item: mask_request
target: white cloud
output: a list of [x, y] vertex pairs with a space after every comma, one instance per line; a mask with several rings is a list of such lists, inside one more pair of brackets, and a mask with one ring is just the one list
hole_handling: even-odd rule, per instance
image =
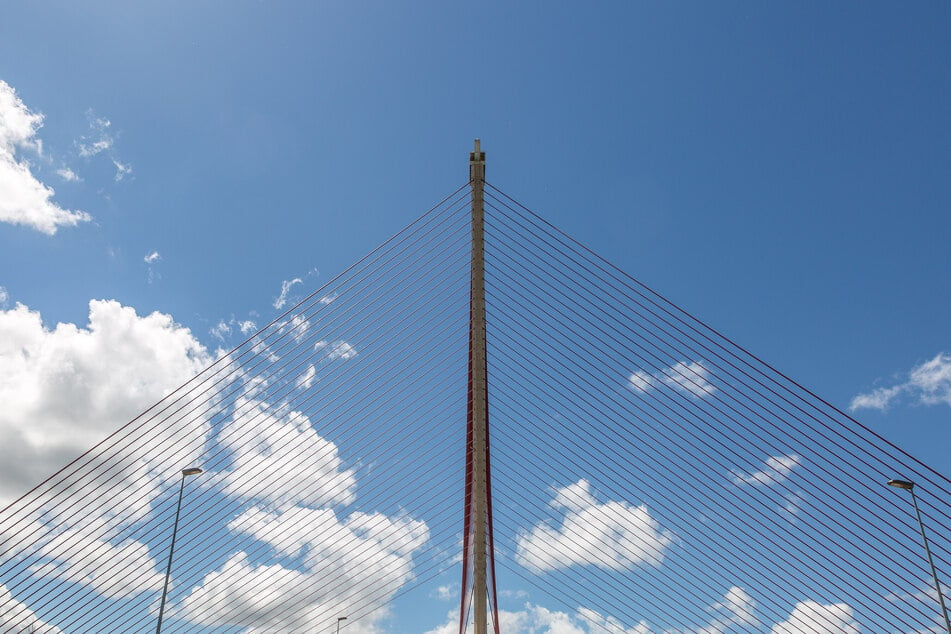
[[797, 466], [801, 465], [801, 458], [794, 454], [768, 457], [762, 469], [749, 474], [743, 472], [739, 470], [731, 470], [730, 476], [735, 485], [767, 486], [785, 481]]
[[[526, 604], [522, 610], [514, 612], [499, 610], [499, 619], [502, 633], [511, 634], [652, 634], [653, 630], [645, 620], [633, 625], [625, 625], [618, 619], [585, 607], [578, 607], [575, 614], [550, 610], [539, 605]], [[845, 604], [824, 605], [813, 601], [805, 601], [797, 604], [788, 618], [770, 629], [771, 634], [859, 634], [859, 628], [853, 617], [852, 609]], [[725, 634], [729, 632], [758, 630], [764, 626], [756, 614], [756, 604], [746, 590], [738, 586], [732, 586], [720, 600], [707, 608], [715, 613], [707, 623], [698, 627], [666, 629], [662, 634]], [[424, 634], [453, 634], [458, 631], [459, 610], [450, 611], [444, 623]]]
[[606, 632], [610, 634], [650, 634], [650, 629], [646, 621], [641, 621], [632, 628], [626, 628], [617, 618], [610, 616], [604, 616], [598, 612], [587, 608], [578, 608], [577, 612], [580, 619], [589, 624], [589, 632]]
[[295, 340], [299, 342], [305, 338], [310, 327], [310, 324], [306, 317], [302, 314], [296, 314], [289, 320], [282, 323], [281, 326], [282, 331], [286, 329], [291, 332]]
[[636, 371], [629, 376], [629, 386], [636, 391], [646, 393], [656, 385], [656, 381], [652, 375], [643, 371]]
[[343, 341], [335, 341], [332, 345], [328, 355], [331, 360], [348, 360], [357, 356], [357, 351], [350, 343]]
[[951, 354], [937, 354], [934, 359], [921, 364], [911, 370], [909, 383], [913, 386], [921, 403], [925, 405], [945, 404], [951, 406]]
[[[88, 327], [60, 323], [52, 330], [44, 325], [40, 314], [21, 304], [0, 314], [0, 429], [0, 507], [5, 505], [136, 416], [154, 407], [156, 402], [204, 368], [212, 360], [204, 348], [168, 315], [158, 313], [142, 316], [115, 301], [90, 301]], [[194, 403], [199, 413], [180, 412], [173, 401], [158, 406], [168, 408], [161, 428], [122, 447], [96, 449], [83, 459], [86, 469], [109, 476], [96, 478], [64, 477], [31, 497], [32, 513], [10, 506], [0, 541], [10, 548], [23, 549], [23, 535], [31, 535], [30, 556], [42, 560], [29, 569], [35, 577], [54, 577], [86, 585], [103, 596], [117, 598], [159, 590], [163, 578], [145, 544], [117, 535], [150, 514], [153, 502], [169, 490], [169, 483], [177, 479], [179, 465], [192, 463], [203, 452], [214, 402], [200, 399]], [[135, 573], [116, 577], [113, 567], [117, 565]], [[137, 504], [116, 502], [137, 499]]]
[[433, 596], [441, 600], [446, 601], [452, 600], [458, 598], [459, 590], [459, 586], [455, 584], [440, 585], [436, 588]]
[[81, 137], [78, 143], [78, 147], [80, 156], [87, 158], [95, 156], [105, 151], [110, 150], [113, 146], [114, 140], [109, 131], [112, 122], [107, 119], [96, 117], [91, 109], [86, 112], [89, 123], [90, 130], [89, 134]]
[[[499, 610], [499, 630], [507, 634], [650, 634], [650, 629], [643, 621], [632, 627], [625, 627], [618, 619], [609, 616], [605, 617], [593, 610], [580, 607], [574, 615], [564, 612], [551, 610], [542, 606], [526, 604], [522, 610], [516, 611]], [[426, 632], [425, 634], [457, 634], [459, 625], [459, 610], [453, 610], [448, 613], [445, 622], [439, 626]]]
[[[122, 598], [134, 596], [144, 591], [160, 591], [165, 577], [157, 568], [145, 544], [129, 539], [118, 542], [107, 541], [82, 529], [66, 529], [55, 533], [52, 538], [45, 541], [39, 552], [49, 562], [33, 568], [31, 572], [37, 576], [52, 576], [89, 586], [103, 596], [111, 598]], [[135, 574], [118, 575], [116, 570], [135, 571]], [[77, 552], [76, 544], [83, 544], [81, 552]]]
[[123, 181], [125, 177], [132, 173], [132, 166], [129, 164], [124, 164], [117, 160], [113, 159], [113, 164], [116, 169], [114, 180], [117, 182]]
[[663, 634], [722, 634], [732, 631], [737, 631], [737, 625], [744, 629], [757, 627], [761, 624], [755, 612], [756, 604], [746, 590], [738, 586], [733, 586], [725, 594], [722, 600], [710, 605], [707, 609], [715, 613], [707, 623], [698, 627], [666, 629]]
[[6, 288], [0, 285], [0, 309], [6, 306], [10, 297]]
[[221, 341], [224, 341], [226, 337], [230, 335], [232, 331], [230, 323], [223, 320], [220, 320], [216, 325], [209, 330], [209, 333], [215, 338]]
[[67, 167], [63, 167], [56, 172], [64, 181], [71, 182], [78, 182], [82, 180], [71, 168]]
[[15, 89], [4, 81], [0, 80], [0, 148], [13, 148], [17, 147], [41, 151], [40, 143], [36, 135], [37, 130], [42, 126], [43, 114], [31, 112], [17, 95]]
[[298, 378], [295, 383], [296, 387], [307, 389], [311, 388], [315, 381], [316, 377], [316, 370], [314, 365], [309, 365], [303, 373]]
[[29, 162], [17, 157], [17, 150], [41, 151], [41, 143], [36, 133], [42, 125], [43, 116], [28, 109], [10, 85], [0, 79], [0, 222], [24, 225], [49, 235], [55, 234], [59, 227], [76, 225], [92, 219], [86, 212], [67, 210], [50, 201], [55, 193], [53, 189], [42, 183], [33, 175]]
[[690, 362], [680, 361], [669, 367], [658, 371], [653, 374], [639, 369], [628, 376], [628, 388], [640, 393], [646, 393], [656, 388], [660, 385], [665, 385], [695, 398], [704, 398], [713, 394], [717, 389], [709, 382], [710, 372], [701, 362]]
[[[930, 580], [925, 580], [915, 592], [905, 593], [890, 593], [884, 597], [889, 602], [902, 604], [917, 603], [934, 606], [939, 604], [938, 592], [931, 584]], [[935, 622], [932, 626], [907, 632], [906, 634], [947, 634], [942, 615], [937, 611], [933, 616]], [[946, 604], [951, 602], [951, 596], [946, 589], [944, 595]]]
[[320, 298], [319, 303], [323, 305], [327, 305], [331, 303], [337, 299], [338, 295], [337, 293], [331, 293], [330, 295], [324, 296]]
[[[212, 362], [210, 356], [190, 332], [163, 313], [138, 316], [134, 309], [109, 300], [94, 300], [89, 303], [89, 324], [85, 328], [62, 322], [51, 330], [44, 325], [40, 314], [21, 304], [0, 312], [0, 440], [0, 503], [10, 501], [150, 406]], [[196, 442], [204, 439], [197, 421]]]
[[231, 336], [236, 328], [243, 335], [247, 335], [257, 331], [257, 326], [255, 322], [251, 320], [237, 320], [232, 316], [229, 320], [222, 319], [214, 326], [208, 332], [216, 339], [223, 342], [226, 338]]
[[152, 251], [143, 257], [143, 262], [148, 266], [148, 283], [151, 284], [157, 279], [161, 279], [161, 275], [156, 271], [153, 265], [160, 261], [162, 258], [158, 251]]
[[759, 625], [759, 621], [755, 614], [755, 603], [748, 593], [742, 588], [738, 586], [733, 586], [726, 593], [723, 600], [713, 605], [710, 609], [724, 611], [727, 616], [715, 619], [714, 623], [723, 623], [723, 629], [732, 624], [755, 626]]
[[31, 632], [37, 634], [63, 634], [62, 630], [42, 621], [24, 604], [14, 599], [8, 588], [0, 583], [0, 630], [7, 632]]
[[795, 522], [799, 515], [806, 500], [805, 494], [801, 491], [795, 491], [795, 492], [788, 494], [784, 497], [784, 504], [781, 509], [781, 511], [790, 522]]
[[[890, 602], [900, 603], [912, 600], [932, 605], [938, 604], [939, 600], [937, 591], [931, 584], [930, 580], [926, 580], [922, 584], [915, 592], [909, 593], [898, 593], [892, 592], [885, 596], [885, 599]], [[946, 600], [951, 598], [946, 591], [945, 593]]]
[[[356, 513], [339, 520], [332, 510], [293, 507], [281, 512], [270, 512], [257, 508], [248, 509], [227, 526], [232, 532], [249, 536], [270, 546], [277, 555], [295, 564], [254, 564], [245, 552], [234, 553], [219, 570], [208, 574], [175, 609], [179, 616], [203, 625], [228, 625], [246, 627], [249, 634], [267, 631], [316, 631], [342, 614], [353, 614], [358, 606], [385, 602], [412, 578], [412, 555], [430, 539], [426, 523], [405, 517], [389, 518], [379, 514]], [[372, 615], [347, 624], [348, 631], [364, 634], [379, 632], [377, 622], [387, 615], [382, 609]]]
[[306, 416], [298, 412], [278, 412], [262, 401], [242, 399], [236, 405], [237, 414], [224, 427], [219, 434], [218, 441], [231, 451], [231, 465], [226, 472], [219, 474], [225, 492], [239, 499], [264, 501], [282, 507], [297, 505], [316, 507], [328, 504], [349, 504], [354, 500], [356, 483], [354, 472], [344, 467], [335, 444], [319, 436]]
[[287, 303], [289, 294], [294, 285], [303, 283], [302, 278], [293, 278], [295, 279], [282, 281], [281, 293], [274, 301], [272, 306], [276, 309], [280, 309]]
[[315, 351], [326, 350], [326, 357], [330, 360], [349, 360], [357, 356], [358, 352], [355, 347], [343, 340], [338, 340], [331, 343], [322, 340], [315, 343], [314, 347]]
[[787, 620], [772, 626], [771, 634], [799, 634], [803, 632], [809, 632], [813, 634], [858, 634], [860, 630], [858, 625], [854, 619], [851, 607], [844, 603], [830, 604], [823, 604], [809, 600], [797, 604]]
[[609, 501], [603, 504], [597, 502], [587, 481], [583, 479], [576, 483], [557, 490], [552, 503], [553, 508], [565, 511], [559, 527], [542, 523], [519, 533], [516, 557], [517, 562], [532, 571], [539, 572], [576, 565], [591, 565], [612, 570], [630, 569], [638, 565], [661, 566], [666, 548], [673, 543], [673, 535], [661, 528], [655, 519], [651, 518], [646, 505], [633, 505], [623, 501]]
[[855, 411], [859, 409], [877, 409], [884, 412], [902, 395], [908, 396], [914, 403], [924, 405], [951, 405], [951, 354], [941, 352], [930, 360], [913, 367], [905, 381], [894, 386], [877, 388], [869, 392], [855, 396], [850, 403], [850, 410]]
[[114, 177], [115, 182], [119, 182], [132, 173], [132, 165], [120, 161], [115, 145], [115, 136], [112, 132], [112, 122], [105, 118], [96, 116], [91, 109], [86, 112], [89, 125], [89, 132], [81, 137], [77, 143], [78, 151], [80, 156], [89, 159], [101, 154], [107, 156], [116, 170]]
[[850, 410], [855, 411], [859, 409], [877, 409], [881, 411], [886, 411], [892, 400], [904, 392], [905, 386], [895, 386], [888, 388], [877, 388], [871, 392], [855, 396], [850, 403]]

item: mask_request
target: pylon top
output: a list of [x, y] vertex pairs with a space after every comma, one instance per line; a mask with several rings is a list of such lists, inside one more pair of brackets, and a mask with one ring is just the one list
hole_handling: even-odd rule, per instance
[[470, 181], [480, 182], [485, 180], [485, 153], [481, 151], [480, 139], [476, 138], [474, 141], [474, 151], [470, 153]]

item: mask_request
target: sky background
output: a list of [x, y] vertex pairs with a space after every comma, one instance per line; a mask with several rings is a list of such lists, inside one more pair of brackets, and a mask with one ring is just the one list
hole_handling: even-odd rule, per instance
[[[360, 3], [162, 2], [8, 2], [0, 14], [0, 294], [6, 342], [0, 344], [0, 393], [11, 406], [0, 424], [7, 445], [45, 405], [18, 401], [31, 377], [53, 369], [15, 358], [18, 348], [53, 340], [53, 329], [90, 328], [90, 300], [99, 300], [100, 332], [123, 321], [118, 304], [142, 317], [157, 311], [191, 332], [180, 357], [146, 373], [149, 389], [106, 413], [90, 432], [64, 432], [68, 414], [50, 424], [53, 450], [34, 437], [31, 446], [41, 457], [37, 473], [126, 420], [215, 355], [280, 314], [281, 300], [301, 299], [468, 180], [468, 153], [476, 136], [487, 154], [487, 179], [576, 239], [938, 471], [951, 474], [951, 254], [951, 39], [951, 7], [946, 3], [783, 4], [750, 2], [604, 3], [590, 10], [573, 3]], [[110, 381], [107, 346], [75, 366], [104, 386]], [[158, 339], [173, 328], [165, 322], [141, 326]], [[18, 480], [5, 499], [30, 486]]]

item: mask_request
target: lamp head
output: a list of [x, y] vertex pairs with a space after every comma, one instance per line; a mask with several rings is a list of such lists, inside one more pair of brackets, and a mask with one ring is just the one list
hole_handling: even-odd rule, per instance
[[910, 481], [903, 480], [897, 479], [892, 479], [887, 482], [888, 485], [897, 488], [910, 491], [914, 489], [914, 483]]
[[182, 471], [182, 476], [189, 476], [201, 474], [203, 471], [201, 468], [194, 467], [190, 468], [187, 468]]

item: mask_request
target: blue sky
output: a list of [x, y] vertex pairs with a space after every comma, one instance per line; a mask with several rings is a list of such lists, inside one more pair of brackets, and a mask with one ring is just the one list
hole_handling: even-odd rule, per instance
[[[0, 20], [0, 79], [7, 98], [0, 119], [5, 165], [0, 188], [0, 307], [11, 314], [19, 304], [40, 315], [47, 334], [60, 323], [89, 328], [90, 300], [114, 300], [99, 307], [103, 325], [121, 323], [120, 304], [143, 316], [159, 311], [187, 330], [206, 353], [183, 348], [170, 367], [145, 373], [157, 397], [162, 381], [183, 380], [219, 348], [239, 344], [244, 321], [262, 326], [278, 315], [283, 283], [297, 299], [316, 289], [466, 181], [472, 138], [482, 138], [488, 180], [612, 262], [831, 402], [876, 431], [944, 474], [951, 473], [950, 176], [951, 170], [951, 8], [945, 3], [830, 5], [819, 3], [604, 3], [590, 10], [573, 3], [345, 3], [167, 2], [148, 6], [108, 1], [8, 3]], [[105, 415], [97, 434], [132, 417], [144, 405], [134, 400]], [[45, 202], [16, 197], [27, 177], [55, 191]], [[140, 326], [159, 339], [172, 331], [166, 322]], [[71, 213], [74, 224], [49, 225], [54, 210]], [[449, 602], [436, 618], [410, 626], [421, 631], [441, 624]], [[21, 322], [6, 332], [42, 337]], [[8, 363], [3, 375], [40, 369]], [[43, 115], [25, 124], [8, 113]], [[22, 422], [3, 420], [7, 433]]]

